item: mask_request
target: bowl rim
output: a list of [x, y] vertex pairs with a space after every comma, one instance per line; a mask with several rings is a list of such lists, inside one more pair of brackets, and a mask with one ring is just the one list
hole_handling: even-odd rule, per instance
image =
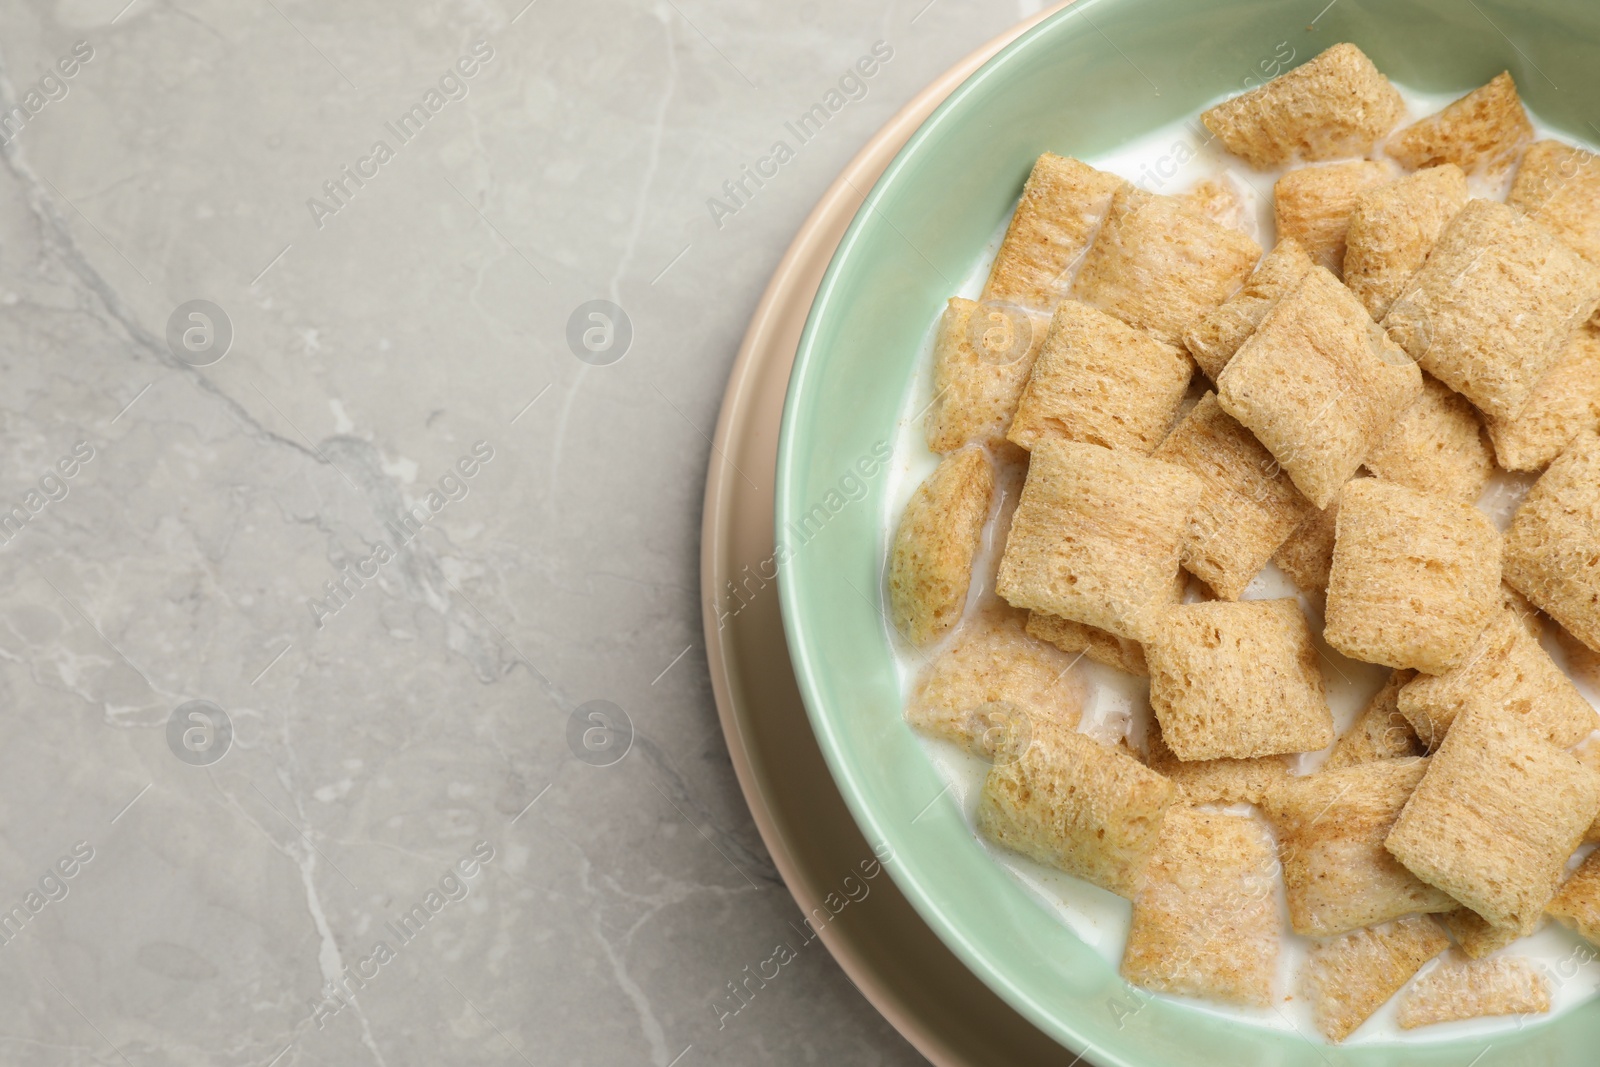
[[[706, 606], [702, 628], [719, 719], [739, 783], [765, 845], [802, 912], [812, 914], [831, 887], [798, 836], [802, 801], [814, 802], [815, 796], [788, 796], [772, 778], [772, 765], [782, 751], [755, 738], [768, 732], [759, 694], [771, 689], [756, 677], [769, 654], [785, 656], [778, 669], [789, 672], [787, 654], [765, 644], [749, 647], [737, 635], [744, 619], [729, 620], [726, 634], [714, 608], [724, 583], [737, 576], [739, 538], [765, 525], [765, 550], [774, 549], [772, 490], [765, 499], [737, 471], [754, 455], [761, 464], [760, 425], [782, 410], [788, 378], [805, 323], [792, 297], [801, 296], [808, 315], [814, 291], [831, 262], [833, 251], [859, 206], [855, 189], [876, 177], [944, 97], [1005, 45], [1074, 0], [1053, 0], [1050, 6], [1011, 25], [951, 65], [895, 112], [839, 173], [796, 234], [753, 315], [727, 384], [708, 463], [702, 527], [700, 592]], [[885, 968], [884, 944], [864, 941], [838, 919], [818, 929], [822, 942], [873, 1007], [935, 1067], [974, 1067], [995, 1062], [994, 1024], [1031, 1027], [1025, 1017], [982, 1014], [984, 1033], [958, 1042], [954, 1034], [966, 1030], [961, 1020], [934, 1020], [927, 1005], [907, 996], [899, 975]], [[965, 970], [971, 981], [998, 998], [960, 958], [951, 958], [951, 968]], [[923, 935], [948, 952], [946, 942], [922, 922]], [[768, 444], [766, 469], [775, 470], [777, 441]], [[1040, 1043], [1058, 1040], [1038, 1030]], [[852, 811], [849, 831], [860, 832]], [[840, 795], [830, 775], [826, 788]]]
[[[816, 335], [827, 308], [837, 295], [839, 275], [886, 191], [929, 141], [939, 134], [945, 122], [1002, 67], [1050, 33], [1056, 25], [1086, 9], [1103, 5], [1111, 0], [1075, 0], [1029, 28], [985, 62], [950, 93], [902, 146], [865, 197], [835, 250], [812, 303], [797, 349], [780, 423], [774, 493], [776, 530], [788, 529], [797, 445], [796, 412], [807, 400], [805, 370], [815, 349]], [[1082, 1032], [1020, 987], [950, 921], [922, 881], [907, 874], [898, 863], [885, 863], [885, 867], [914, 908], [962, 962], [1023, 1015], [1071, 1051], [1086, 1055], [1090, 1046], [1106, 1067], [1146, 1067], [1111, 1050], [1093, 1045]], [[830, 770], [852, 814], [868, 839], [886, 840], [890, 837], [850, 768], [829, 717], [823, 714], [809, 642], [800, 638], [809, 630], [796, 601], [788, 568], [779, 568], [778, 583], [780, 608], [792, 664], [808, 716]]]

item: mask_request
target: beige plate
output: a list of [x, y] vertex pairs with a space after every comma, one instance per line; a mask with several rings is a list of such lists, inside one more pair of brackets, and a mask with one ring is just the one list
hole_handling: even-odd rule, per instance
[[[816, 290], [836, 247], [866, 194], [906, 140], [949, 93], [998, 50], [1063, 4], [1054, 6], [980, 47], [927, 87], [875, 135], [822, 197], [787, 251], [756, 310], [734, 366], [720, 415], [707, 480], [701, 564], [707, 654], [719, 715], [738, 778], [768, 851], [804, 913], [825, 916], [829, 893], [838, 908], [844, 878], [873, 854], [830, 776], [809, 724], [789, 662], [774, 579], [773, 482], [779, 424], [792, 362]], [[921, 919], [888, 877], [872, 880], [867, 898], [818, 924], [823, 942], [863, 994], [926, 1058], [939, 1065], [1072, 1064], [1079, 1060], [1034, 1027], [969, 972]]]

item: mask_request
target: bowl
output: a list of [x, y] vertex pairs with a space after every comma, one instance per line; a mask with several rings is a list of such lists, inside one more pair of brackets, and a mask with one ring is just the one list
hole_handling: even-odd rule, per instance
[[786, 633], [802, 696], [829, 768], [868, 841], [879, 849], [896, 884], [943, 940], [988, 986], [1057, 1041], [1108, 1067], [1202, 1064], [1287, 1067], [1496, 1067], [1590, 1063], [1600, 1042], [1600, 1013], [1590, 1005], [1492, 1038], [1337, 1046], [1135, 990], [986, 852], [901, 714], [902, 696], [882, 587], [888, 502], [886, 464], [932, 325], [1007, 219], [1033, 161], [1043, 151], [1090, 157], [1196, 112], [1214, 99], [1258, 84], [1287, 45], [1301, 62], [1341, 40], [1359, 45], [1390, 78], [1414, 90], [1463, 93], [1509, 68], [1532, 112], [1575, 141], [1600, 135], [1584, 105], [1600, 98], [1600, 66], [1589, 59], [1600, 38], [1600, 6], [1556, 0], [1361, 0], [1201, 3], [1190, 0], [1081, 0], [1024, 35], [971, 76], [918, 130], [871, 190], [834, 256], [811, 310], [790, 381], [778, 451], [775, 520], [780, 545], [775, 561]]

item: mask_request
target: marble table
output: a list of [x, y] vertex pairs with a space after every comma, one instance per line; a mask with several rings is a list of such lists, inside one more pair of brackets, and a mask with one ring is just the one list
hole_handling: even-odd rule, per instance
[[0, 6], [0, 560], [0, 696], [9, 724], [0, 775], [0, 1062], [55, 1065], [908, 1064], [918, 1060], [813, 942], [730, 1014], [728, 993], [800, 920], [744, 809], [712, 706], [701, 638], [697, 535], [711, 429], [738, 340], [764, 282], [812, 202], [867, 136], [938, 71], [1038, 5], [947, 0], [892, 2], [350, 0], [333, 6], [296, 0], [13, 0]]

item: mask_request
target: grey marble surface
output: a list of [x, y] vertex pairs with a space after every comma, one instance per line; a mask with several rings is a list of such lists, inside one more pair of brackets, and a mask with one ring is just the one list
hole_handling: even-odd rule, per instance
[[[960, 0], [810, 3], [426, 1], [43, 0], [0, 5], [0, 92], [9, 111], [0, 124], [0, 560], [0, 696], [9, 725], [0, 778], [0, 1062], [38, 1064], [906, 1064], [919, 1060], [816, 945], [734, 1019], [712, 1007], [798, 916], [745, 811], [715, 717], [701, 644], [697, 537], [710, 433], [737, 344], [764, 282], [811, 204], [873, 129], [948, 64], [1038, 5]], [[785, 131], [879, 42], [892, 52], [804, 145]], [[633, 334], [623, 359], [597, 332], [580, 360], [567, 339], [573, 312], [592, 299], [621, 305]], [[575, 710], [609, 700], [632, 721], [632, 748], [607, 766], [613, 733], [569, 729]], [[794, 153], [737, 201], [723, 191], [784, 141]]]

